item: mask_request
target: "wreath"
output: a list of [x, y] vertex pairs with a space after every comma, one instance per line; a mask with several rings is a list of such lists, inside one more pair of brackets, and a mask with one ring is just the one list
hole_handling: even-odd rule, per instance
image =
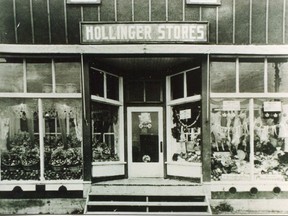
[[151, 160], [150, 156], [148, 155], [144, 155], [142, 158], [143, 162], [150, 162]]

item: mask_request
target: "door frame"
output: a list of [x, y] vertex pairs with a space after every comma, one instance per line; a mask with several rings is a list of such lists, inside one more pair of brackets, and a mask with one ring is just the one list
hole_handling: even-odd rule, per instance
[[[164, 130], [163, 111], [163, 107], [156, 107], [148, 106], [150, 107], [142, 106], [140, 107], [127, 107], [127, 152], [128, 174], [128, 178], [149, 177], [155, 177], [164, 178], [164, 149], [163, 145], [164, 135]], [[159, 141], [158, 139], [159, 157], [159, 162], [157, 163], [149, 162], [151, 163], [140, 163], [142, 162], [133, 163], [132, 158], [132, 126], [131, 122], [132, 118], [132, 112], [157, 112], [158, 114], [158, 133]], [[146, 169], [146, 171], [151, 170], [150, 175], [145, 172], [143, 172], [143, 169]]]

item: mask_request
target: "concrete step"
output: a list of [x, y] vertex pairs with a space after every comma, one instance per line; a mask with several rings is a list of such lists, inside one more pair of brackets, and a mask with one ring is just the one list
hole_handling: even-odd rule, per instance
[[[211, 215], [211, 213], [207, 212], [200, 212], [202, 213], [196, 212], [145, 212], [145, 215], [155, 215], [159, 216], [176, 215], [181, 215], [186, 216], [195, 215], [200, 216]], [[85, 214], [90, 215], [134, 215], [132, 216], [138, 215], [134, 212], [99, 212], [95, 211], [95, 212], [92, 211]], [[143, 215], [143, 213], [139, 214], [139, 215]]]
[[208, 199], [207, 198], [203, 186], [200, 184], [182, 181], [175, 181], [159, 179], [127, 179], [125, 180], [101, 182], [93, 184], [87, 199], [85, 210], [86, 214], [129, 214], [133, 215], [138, 213], [166, 215], [172, 214], [183, 215], [187, 214], [190, 215], [211, 215], [211, 211]]
[[161, 212], [169, 213], [170, 212], [181, 213], [186, 212], [193, 213], [197, 212], [199, 214], [205, 213], [211, 214], [210, 206], [205, 196], [148, 196], [122, 195], [124, 196], [116, 195], [117, 196], [109, 195], [92, 195], [90, 194], [87, 200], [85, 213], [95, 213], [97, 212], [102, 214], [104, 212], [114, 213], [125, 212], [143, 213], [152, 212], [158, 213]]

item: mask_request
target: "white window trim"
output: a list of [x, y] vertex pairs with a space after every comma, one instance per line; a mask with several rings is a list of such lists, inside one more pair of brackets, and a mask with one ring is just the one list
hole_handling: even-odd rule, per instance
[[[234, 93], [214, 93], [210, 92], [210, 99], [249, 99], [249, 124], [252, 129], [249, 130], [250, 140], [250, 156], [249, 160], [250, 166], [249, 182], [254, 181], [256, 181], [254, 173], [255, 168], [254, 167], [254, 163], [250, 162], [254, 160], [255, 156], [254, 147], [254, 100], [257, 99], [283, 99], [288, 98], [288, 92], [286, 93], [281, 92], [279, 93], [271, 92], [270, 94], [268, 91], [268, 59], [275, 58], [288, 58], [288, 57], [282, 56], [281, 57], [277, 56], [269, 56], [267, 57], [255, 56], [252, 58], [256, 58], [263, 59], [264, 63], [264, 89], [263, 93], [240, 93], [239, 90], [239, 59], [241, 58], [236, 57], [236, 66], [235, 70], [236, 76], [236, 92]], [[213, 181], [213, 183], [220, 184], [228, 181]], [[229, 58], [233, 59], [233, 55], [228, 57]], [[210, 107], [210, 103], [206, 106]], [[227, 58], [227, 56], [226, 56], [222, 58]], [[208, 112], [211, 112], [210, 108]], [[211, 71], [208, 72], [211, 73]], [[210, 61], [211, 63], [211, 58]]]

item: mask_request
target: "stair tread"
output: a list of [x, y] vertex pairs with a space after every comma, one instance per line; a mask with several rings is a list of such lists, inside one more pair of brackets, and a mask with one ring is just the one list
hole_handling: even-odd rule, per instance
[[136, 201], [137, 202], [131, 201], [90, 201], [86, 204], [89, 205], [97, 206], [104, 205], [110, 206], [112, 205], [127, 206], [125, 205], [134, 206], [208, 206], [208, 203], [204, 201], [202, 202], [181, 202], [155, 201], [147, 201], [149, 202], [143, 201], [142, 202]]
[[[212, 213], [208, 212], [145, 212], [144, 214], [147, 215], [195, 215], [199, 216], [206, 215], [212, 215]], [[85, 214], [89, 214], [94, 215], [98, 214], [105, 215], [114, 215], [112, 214], [119, 215], [135, 215], [135, 212], [107, 212], [109, 211], [105, 212], [94, 211], [90, 211], [85, 213]], [[143, 214], [143, 213], [141, 211], [140, 213]]]

